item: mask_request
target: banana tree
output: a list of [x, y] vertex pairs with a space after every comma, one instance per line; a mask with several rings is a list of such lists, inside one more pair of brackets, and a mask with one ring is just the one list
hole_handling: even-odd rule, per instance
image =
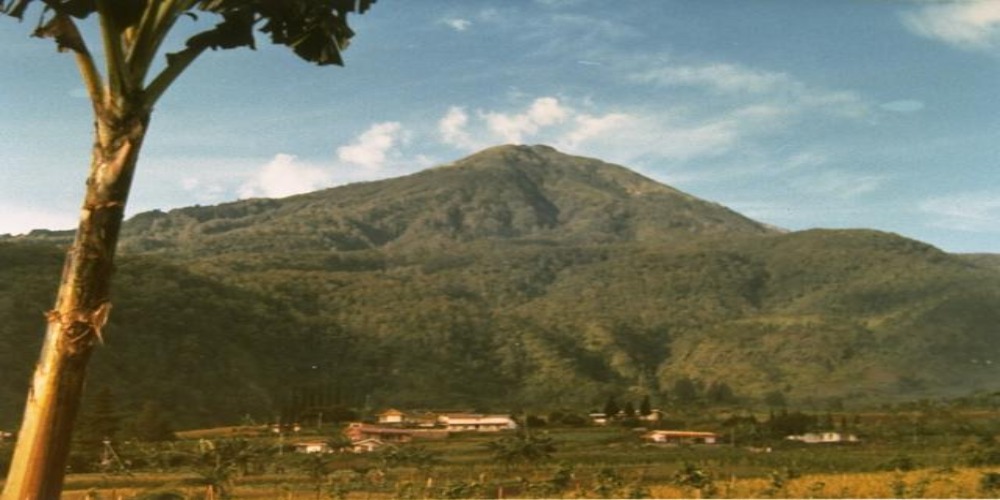
[[[68, 250], [54, 307], [47, 315], [47, 326], [41, 354], [31, 383], [24, 415], [2, 500], [14, 500], [58, 498], [61, 492], [72, 427], [79, 406], [88, 359], [101, 340], [111, 310], [110, 289], [116, 245], [136, 164], [154, 105], [177, 78], [206, 50], [254, 47], [257, 32], [290, 49], [303, 60], [321, 65], [343, 65], [341, 54], [354, 34], [348, 24], [348, 14], [364, 13], [376, 0], [0, 0], [0, 13], [20, 19], [37, 7], [40, 19], [33, 35], [53, 40], [60, 52], [72, 54], [92, 104], [94, 117], [94, 138], [86, 190], [74, 243]], [[211, 18], [207, 25], [174, 51], [165, 51], [163, 46], [168, 34], [180, 21], [203, 27], [203, 17]], [[79, 27], [86, 22], [96, 22], [94, 40], [88, 40]], [[91, 52], [91, 43], [100, 43], [103, 61]], [[165, 55], [165, 64], [156, 61]]]

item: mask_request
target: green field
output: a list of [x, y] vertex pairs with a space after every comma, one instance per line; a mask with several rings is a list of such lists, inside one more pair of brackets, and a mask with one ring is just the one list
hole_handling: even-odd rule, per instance
[[120, 443], [114, 448], [119, 457], [101, 472], [70, 473], [64, 498], [74, 499], [317, 498], [664, 498], [717, 497], [723, 498], [830, 497], [848, 498], [995, 497], [1000, 490], [1000, 445], [993, 439], [1000, 427], [1000, 411], [959, 409], [925, 404], [907, 409], [849, 415], [821, 415], [818, 420], [851, 421], [862, 442], [852, 444], [809, 445], [753, 434], [748, 427], [726, 425], [731, 411], [688, 415], [687, 425], [722, 433], [725, 443], [713, 445], [653, 445], [640, 440], [642, 431], [621, 425], [573, 427], [535, 427], [530, 434], [553, 446], [548, 454], [520, 461], [518, 453], [503, 455], [490, 443], [519, 443], [516, 432], [455, 434], [444, 440], [419, 440], [373, 453], [357, 454], [350, 452], [309, 455], [293, 452], [290, 446], [295, 441], [332, 438], [339, 432], [335, 425], [278, 438], [259, 428], [242, 427], [179, 433], [179, 440], [160, 443]]

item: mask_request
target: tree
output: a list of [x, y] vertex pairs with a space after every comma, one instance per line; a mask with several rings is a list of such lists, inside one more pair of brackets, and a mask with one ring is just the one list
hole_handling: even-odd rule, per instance
[[114, 440], [120, 429], [120, 415], [116, 412], [113, 393], [106, 387], [102, 387], [91, 400], [89, 410], [81, 416], [80, 420], [75, 429], [75, 437], [77, 442], [88, 444], [96, 443], [100, 445], [105, 440]]
[[625, 417], [630, 419], [636, 416], [636, 411], [632, 402], [628, 400], [625, 404], [623, 411]]
[[495, 459], [503, 464], [508, 468], [517, 463], [533, 463], [548, 460], [556, 450], [555, 442], [546, 433], [540, 436], [529, 432], [520, 431], [515, 435], [505, 437], [486, 443], [487, 448], [493, 453]]
[[785, 407], [787, 403], [784, 394], [780, 391], [774, 390], [765, 394], [763, 398], [764, 403], [768, 406], [772, 408], [781, 408]]
[[727, 404], [735, 402], [736, 398], [730, 386], [724, 382], [713, 382], [707, 391], [706, 396], [712, 404]]
[[614, 396], [610, 396], [606, 402], [603, 410], [607, 418], [611, 419], [617, 417], [617, 416], [621, 410], [616, 401]]
[[[274, 42], [291, 48], [301, 59], [321, 65], [342, 65], [341, 53], [354, 34], [347, 23], [348, 14], [365, 12], [376, 0], [40, 0], [43, 7], [34, 35], [54, 40], [59, 50], [73, 54], [94, 111], [94, 142], [86, 189], [75, 239], [67, 253], [54, 308], [47, 315], [47, 329], [2, 499], [57, 498], [61, 492], [73, 423], [79, 407], [88, 360], [101, 339], [111, 310], [110, 287], [117, 241], [137, 161], [154, 105], [191, 63], [207, 50], [255, 47], [255, 27]], [[179, 19], [208, 14], [221, 19], [215, 26], [192, 35], [179, 51], [164, 53], [163, 44]], [[96, 18], [103, 58], [103, 69], [78, 24]], [[0, 13], [22, 19], [35, 0], [0, 0]], [[166, 65], [156, 65], [156, 60], [165, 53]]]
[[688, 377], [684, 377], [675, 381], [673, 388], [673, 392], [677, 401], [682, 404], [694, 403], [698, 398], [698, 387], [694, 381]]
[[154, 401], [146, 401], [143, 405], [133, 424], [133, 429], [134, 435], [139, 441], [148, 442], [155, 442], [170, 441], [176, 439], [170, 421], [165, 414], [160, 404]]
[[102, 387], [89, 402], [88, 406], [81, 415], [74, 429], [73, 454], [89, 462], [95, 462], [106, 453], [106, 446], [114, 442], [120, 429], [120, 417], [115, 408], [113, 393], [106, 387]]
[[651, 398], [647, 395], [643, 397], [640, 405], [639, 414], [644, 417], [646, 417], [652, 414], [652, 409], [650, 399]]

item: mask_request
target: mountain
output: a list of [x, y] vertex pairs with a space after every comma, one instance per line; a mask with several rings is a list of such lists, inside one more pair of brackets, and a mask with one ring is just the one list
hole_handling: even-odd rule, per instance
[[[1000, 269], [994, 256], [954, 256], [917, 241], [872, 230], [781, 231], [663, 185], [621, 167], [539, 146], [501, 146], [407, 177], [346, 186], [282, 199], [262, 199], [141, 214], [125, 223], [108, 345], [95, 355], [91, 385], [108, 385], [127, 409], [152, 399], [173, 407], [182, 425], [230, 422], [246, 413], [264, 419], [318, 405], [510, 408], [596, 408], [610, 395], [637, 400], [647, 394], [660, 404], [682, 403], [677, 387], [686, 384], [710, 399], [729, 390], [748, 405], [776, 392], [795, 404], [864, 405], [899, 399], [963, 395], [978, 390], [996, 390], [996, 368], [1000, 363]], [[0, 241], [0, 428], [15, 421], [58, 270], [65, 233], [41, 232]]]
[[451, 164], [397, 179], [351, 185], [278, 200], [266, 199], [248, 200], [211, 207], [195, 207], [163, 213], [154, 211], [134, 217], [126, 227], [123, 249], [133, 252], [180, 253], [297, 250], [330, 251], [431, 249], [488, 238], [549, 240], [563, 244], [592, 244], [617, 242], [670, 243], [687, 240], [696, 235], [725, 234], [766, 234], [773, 230], [721, 206], [706, 202], [617, 166], [591, 159], [566, 155], [546, 146], [502, 146], [486, 150]]

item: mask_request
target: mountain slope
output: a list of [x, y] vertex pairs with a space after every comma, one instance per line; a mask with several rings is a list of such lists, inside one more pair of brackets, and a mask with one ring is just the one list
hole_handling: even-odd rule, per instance
[[[283, 389], [293, 387], [318, 359], [312, 346], [318, 344], [316, 332], [293, 316], [288, 305], [193, 274], [161, 260], [133, 256], [121, 260], [117, 269], [114, 312], [107, 328], [106, 346], [97, 350], [90, 370], [88, 387], [108, 387], [115, 396], [119, 412], [137, 411], [144, 401], [155, 400], [171, 409], [174, 424], [189, 425], [216, 421], [236, 421], [247, 413], [265, 415], [273, 409], [281, 410]], [[29, 377], [41, 345], [45, 311], [51, 307], [63, 255], [61, 249], [46, 243], [0, 243], [0, 428], [9, 429], [19, 418]], [[284, 357], [266, 356], [267, 352], [282, 352]]]
[[[1000, 366], [1000, 270], [990, 256], [956, 256], [896, 235], [870, 230], [813, 230], [786, 234], [618, 167], [594, 160], [564, 155], [544, 146], [493, 148], [460, 161], [402, 178], [348, 186], [277, 200], [253, 200], [140, 215], [127, 222], [108, 348], [95, 357], [93, 384], [110, 383], [130, 407], [152, 398], [173, 405], [194, 424], [229, 422], [237, 411], [265, 419], [303, 405], [292, 388], [322, 388], [325, 395], [308, 404], [478, 407], [482, 409], [597, 407], [611, 394], [637, 399], [648, 394], [661, 405], [675, 401], [675, 385], [690, 380], [709, 398], [709, 388], [723, 384], [750, 403], [777, 391], [793, 402], [871, 404], [901, 398], [933, 397], [996, 389], [996, 367]], [[0, 425], [17, 412], [49, 292], [58, 273], [60, 234], [41, 234], [0, 244]]]

